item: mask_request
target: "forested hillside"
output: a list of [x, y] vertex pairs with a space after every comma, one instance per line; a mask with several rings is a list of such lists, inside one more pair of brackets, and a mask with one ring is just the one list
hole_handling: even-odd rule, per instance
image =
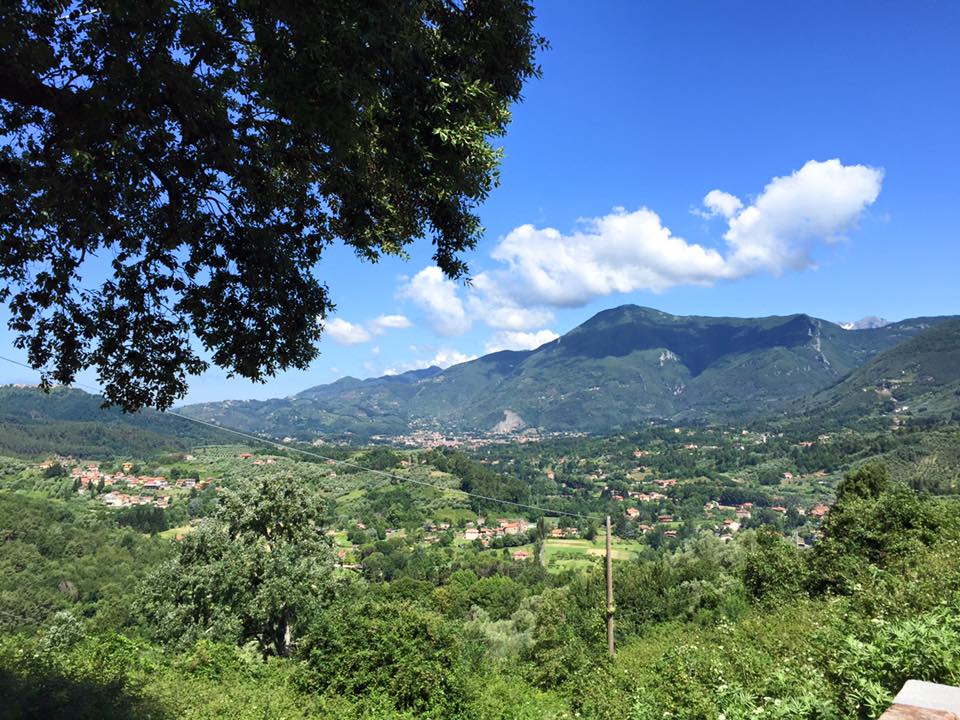
[[[955, 591], [960, 584], [960, 506], [952, 499], [924, 496], [891, 481], [882, 466], [868, 465], [846, 476], [814, 549], [801, 551], [773, 532], [759, 528], [727, 544], [706, 537], [615, 565], [618, 655], [607, 658], [603, 630], [602, 573], [598, 567], [555, 575], [535, 564], [428, 550], [428, 564], [415, 554], [387, 580], [348, 572], [303, 576], [296, 553], [266, 554], [259, 538], [280, 518], [311, 514], [310, 489], [268, 483], [238, 489], [211, 520], [250, 538], [228, 547], [213, 524], [163, 553], [143, 552], [156, 544], [75, 516], [55, 502], [6, 493], [0, 496], [0, 522], [13, 574], [31, 552], [37, 577], [25, 589], [3, 588], [5, 636], [0, 641], [0, 717], [91, 718], [478, 718], [591, 718], [645, 720], [667, 716], [703, 720], [876, 718], [906, 678], [960, 683], [960, 629]], [[293, 622], [289, 654], [261, 644], [270, 616]], [[300, 605], [278, 603], [265, 588], [284, 577], [288, 603], [309, 587]], [[89, 582], [121, 585], [95, 599], [87, 595]], [[256, 513], [245, 512], [251, 492], [259, 499]], [[25, 600], [14, 614], [9, 599], [14, 592]], [[78, 588], [52, 591], [62, 578]], [[389, 552], [390, 543], [374, 544], [373, 552]], [[56, 520], [38, 528], [40, 516]]]
[[46, 393], [36, 387], [0, 386], [0, 455], [28, 457], [54, 454], [80, 456], [91, 458], [108, 458], [116, 455], [143, 456], [164, 451], [184, 450], [200, 442], [217, 442], [225, 439], [223, 434], [179, 418], [148, 410], [133, 414], [124, 413], [115, 408], [103, 409], [103, 399], [80, 390], [57, 387]]
[[960, 418], [960, 320], [952, 319], [934, 326], [880, 354], [852, 373], [840, 383], [812, 398], [810, 405], [821, 412], [849, 419], [884, 416], [893, 424], [913, 422], [935, 423]]
[[795, 411], [797, 402], [829, 387], [874, 357], [945, 319], [918, 318], [869, 329], [845, 330], [838, 325], [805, 315], [759, 318], [678, 317], [647, 308], [628, 305], [603, 311], [560, 338], [532, 351], [502, 351], [442, 370], [437, 368], [360, 381], [352, 378], [308, 389], [290, 398], [264, 401], [234, 401], [184, 406], [183, 413], [231, 427], [304, 438], [326, 435], [399, 435], [414, 429], [435, 429], [448, 432], [489, 432], [509, 413], [515, 429], [536, 428], [548, 431], [612, 432], [653, 419], [717, 422]]

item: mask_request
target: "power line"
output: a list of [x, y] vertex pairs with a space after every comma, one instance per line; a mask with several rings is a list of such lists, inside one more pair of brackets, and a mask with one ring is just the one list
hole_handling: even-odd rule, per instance
[[[289, 445], [273, 440], [168, 410], [162, 413], [217, 430], [233, 434], [255, 442], [266, 444], [288, 451], [292, 451], [363, 471], [407, 483], [428, 487], [436, 490], [455, 493], [464, 496], [517, 508], [541, 512], [547, 515], [574, 517], [580, 519], [589, 519], [602, 520], [601, 517], [559, 510], [484, 495], [457, 488], [451, 488], [381, 470], [366, 467], [361, 464], [327, 456], [320, 453]], [[0, 359], [35, 372], [36, 370], [28, 365], [1, 355]], [[100, 390], [81, 383], [74, 382], [73, 385], [87, 389], [99, 394]]]

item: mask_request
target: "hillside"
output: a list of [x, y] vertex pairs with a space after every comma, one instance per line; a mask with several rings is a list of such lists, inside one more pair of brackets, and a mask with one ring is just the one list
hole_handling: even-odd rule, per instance
[[58, 387], [45, 394], [36, 387], [0, 386], [0, 455], [27, 457], [55, 454], [102, 458], [116, 455], [149, 456], [158, 452], [187, 449], [200, 442], [222, 442], [225, 438], [222, 433], [173, 417], [149, 410], [133, 415], [100, 407], [104, 399], [80, 390]]
[[960, 404], [960, 319], [949, 319], [930, 328], [876, 356], [835, 386], [823, 391], [813, 398], [810, 405], [821, 412], [841, 417], [887, 416], [897, 425], [909, 419], [913, 422], [932, 422], [956, 417]]
[[530, 427], [550, 431], [613, 432], [652, 419], [704, 421], [757, 417], [792, 408], [797, 402], [831, 386], [881, 352], [906, 340], [944, 318], [919, 318], [861, 330], [846, 330], [833, 323], [801, 314], [760, 318], [683, 317], [629, 305], [603, 311], [558, 339], [531, 351], [502, 351], [442, 370], [435, 368], [368, 380], [345, 378], [331, 384], [314, 387], [289, 398], [261, 401], [207, 403], [183, 408], [185, 414], [237, 428], [285, 436], [401, 434], [411, 429], [489, 432], [509, 416], [515, 429]]

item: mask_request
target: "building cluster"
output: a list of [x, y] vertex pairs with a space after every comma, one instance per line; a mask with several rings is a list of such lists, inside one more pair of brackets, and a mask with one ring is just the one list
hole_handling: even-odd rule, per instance
[[[74, 466], [70, 474], [74, 481], [77, 493], [81, 494], [91, 489], [110, 488], [109, 492], [101, 493], [97, 499], [107, 506], [120, 508], [141, 505], [151, 505], [163, 509], [170, 507], [171, 497], [160, 492], [175, 488], [188, 491], [192, 489], [203, 490], [212, 483], [214, 479], [182, 478], [172, 481], [163, 476], [140, 475], [131, 473], [134, 467], [133, 463], [124, 463], [118, 472], [103, 472], [96, 463]], [[42, 469], [50, 468], [56, 461], [46, 461], [38, 466]], [[118, 488], [128, 488], [128, 492], [122, 491]]]
[[122, 508], [141, 505], [153, 506], [160, 509], [166, 509], [170, 507], [170, 497], [162, 495], [151, 495], [133, 494], [111, 491], [98, 496], [98, 500], [108, 507], [118, 508]]
[[468, 524], [464, 532], [464, 539], [468, 541], [480, 540], [486, 546], [493, 538], [520, 535], [528, 532], [530, 525], [526, 520], [522, 519], [500, 519], [496, 525], [487, 525], [480, 522], [476, 524]]

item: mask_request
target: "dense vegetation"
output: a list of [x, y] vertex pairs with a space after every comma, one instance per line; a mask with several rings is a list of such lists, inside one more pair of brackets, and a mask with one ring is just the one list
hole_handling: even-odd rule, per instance
[[[608, 659], [603, 639], [602, 575], [597, 567], [550, 574], [537, 562], [515, 563], [494, 551], [368, 538], [361, 547], [363, 571], [306, 569], [295, 549], [310, 538], [290, 536], [292, 556], [282, 549], [287, 528], [318, 528], [320, 507], [312, 490], [280, 479], [241, 483], [203, 527], [172, 548], [165, 541], [116, 527], [103, 511], [7, 491], [0, 495], [0, 523], [4, 536], [3, 639], [0, 643], [0, 690], [13, 717], [329, 717], [652, 718], [874, 718], [907, 677], [960, 683], [960, 632], [955, 595], [960, 588], [960, 506], [954, 500], [919, 493], [891, 479], [884, 465], [868, 464], [846, 474], [814, 549], [799, 550], [772, 527], [742, 533], [727, 545], [703, 535], [616, 565], [618, 655]], [[323, 543], [308, 554], [311, 563], [324, 557]], [[297, 617], [288, 630], [275, 620]], [[311, 590], [296, 602], [297, 586]]]
[[[210, 443], [211, 436], [144, 447], [141, 435], [110, 435], [125, 419], [100, 423], [94, 397], [7, 388], [5, 412], [51, 444], [0, 462], [0, 718], [558, 718], [744, 720], [757, 717], [819, 720], [874, 719], [907, 677], [960, 683], [960, 503], [960, 429], [947, 421], [933, 428], [911, 422], [824, 431], [812, 420], [790, 418], [757, 426], [648, 426], [606, 437], [567, 436], [522, 443], [487, 442], [468, 449], [330, 445], [275, 448]], [[618, 655], [606, 656], [601, 552], [603, 514], [612, 515]], [[80, 421], [103, 431], [74, 455], [46, 452], [57, 443], [56, 427]], [[461, 491], [572, 513], [558, 516], [462, 495]], [[522, 523], [514, 532], [479, 536], [479, 529]], [[162, 490], [125, 483], [165, 477]]]
[[26, 457], [55, 454], [104, 459], [125, 454], [141, 457], [165, 450], [186, 450], [199, 442], [223, 442], [224, 434], [188, 421], [148, 410], [132, 415], [101, 407], [101, 399], [82, 391], [59, 387], [46, 394], [32, 388], [0, 386], [0, 455]]

